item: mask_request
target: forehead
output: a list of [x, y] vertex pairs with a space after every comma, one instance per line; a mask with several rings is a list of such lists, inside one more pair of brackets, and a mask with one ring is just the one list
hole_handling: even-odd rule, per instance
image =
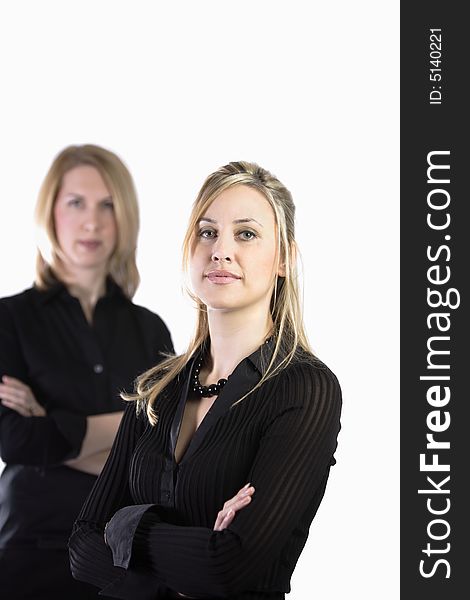
[[274, 212], [269, 202], [263, 194], [257, 190], [249, 186], [243, 185], [236, 185], [222, 191], [206, 209], [202, 215], [218, 221], [251, 218], [266, 224], [270, 223], [274, 224], [275, 220]]
[[109, 195], [109, 191], [99, 171], [94, 167], [90, 165], [79, 165], [69, 170], [63, 175], [59, 193], [84, 193], [93, 191], [95, 193], [99, 195]]

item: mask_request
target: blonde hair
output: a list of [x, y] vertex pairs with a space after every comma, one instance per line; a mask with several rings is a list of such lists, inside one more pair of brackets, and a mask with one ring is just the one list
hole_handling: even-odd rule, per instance
[[35, 217], [41, 236], [38, 246], [38, 253], [36, 263], [36, 286], [41, 289], [46, 289], [55, 283], [54, 266], [60, 255], [60, 248], [56, 234], [54, 220], [54, 206], [64, 175], [73, 168], [84, 165], [92, 166], [99, 172], [112, 197], [117, 228], [117, 239], [115, 248], [109, 262], [108, 273], [121, 288], [128, 298], [132, 298], [138, 286], [140, 279], [136, 263], [136, 249], [139, 226], [139, 217], [137, 197], [133, 181], [129, 171], [119, 157], [110, 151], [92, 144], [68, 146], [56, 156], [41, 186], [36, 206]]
[[[235, 403], [239, 402], [284, 368], [303, 350], [313, 356], [304, 328], [301, 307], [297, 269], [297, 251], [294, 226], [295, 208], [290, 192], [274, 175], [254, 163], [241, 161], [228, 163], [207, 177], [193, 205], [186, 234], [183, 243], [183, 269], [187, 274], [192, 246], [196, 234], [198, 221], [212, 202], [226, 189], [238, 185], [244, 185], [258, 190], [268, 201], [274, 212], [278, 238], [278, 260], [285, 270], [285, 277], [276, 276], [271, 303], [271, 312], [273, 323], [274, 352], [264, 374], [258, 384], [247, 394]], [[158, 419], [155, 403], [159, 394], [182, 371], [189, 360], [206, 345], [209, 338], [209, 331], [206, 305], [188, 289], [198, 308], [195, 332], [186, 352], [179, 356], [168, 358], [153, 368], [142, 374], [136, 381], [136, 393], [132, 395], [123, 395], [124, 400], [137, 400], [139, 412], [145, 407], [150, 424], [155, 425]]]

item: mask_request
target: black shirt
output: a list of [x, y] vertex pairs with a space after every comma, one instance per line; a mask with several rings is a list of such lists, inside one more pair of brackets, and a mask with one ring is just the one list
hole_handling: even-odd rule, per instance
[[63, 461], [78, 456], [86, 430], [86, 416], [123, 410], [126, 403], [119, 397], [120, 390], [131, 389], [135, 377], [161, 359], [161, 351], [172, 352], [172, 344], [168, 329], [158, 316], [128, 300], [116, 284], [108, 279], [106, 294], [96, 303], [92, 326], [86, 320], [78, 299], [71, 296], [61, 283], [46, 291], [31, 288], [18, 295], [0, 300], [0, 376], [10, 375], [30, 386], [36, 398], [46, 409], [48, 416], [26, 418], [0, 404], [0, 454], [6, 465], [0, 479], [0, 549], [28, 547], [45, 548], [65, 548], [72, 525], [96, 478], [63, 465]]
[[[76, 523], [69, 543], [73, 576], [100, 587], [107, 596], [140, 600], [171, 597], [177, 592], [200, 598], [261, 599], [282, 599], [290, 589], [290, 577], [307, 538], [309, 527], [323, 496], [340, 428], [341, 391], [335, 375], [322, 363], [313, 358], [295, 361], [236, 406], [231, 405], [260, 381], [266, 362], [260, 354], [272, 352], [272, 342], [245, 359], [238, 365], [197, 430], [178, 465], [174, 453], [191, 377], [191, 365], [157, 398], [158, 424], [151, 428], [144, 412], [136, 416], [134, 406], [127, 407], [108, 462], [88, 498]], [[229, 528], [221, 532], [212, 531], [216, 517], [223, 504], [249, 481], [256, 489], [251, 503], [237, 513]], [[109, 548], [104, 543], [103, 530], [109, 520], [106, 531]]]

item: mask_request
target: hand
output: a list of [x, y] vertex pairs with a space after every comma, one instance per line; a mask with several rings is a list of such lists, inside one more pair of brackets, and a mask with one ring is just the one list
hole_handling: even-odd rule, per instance
[[[246, 506], [251, 502], [251, 498], [255, 491], [255, 488], [248, 483], [242, 488], [241, 488], [237, 494], [225, 503], [223, 509], [218, 513], [214, 527], [214, 531], [221, 531], [225, 529], [230, 525], [234, 518], [236, 513], [237, 512]], [[191, 596], [187, 596], [177, 591], [178, 597], [191, 599]]]
[[223, 509], [218, 514], [214, 527], [214, 531], [221, 531], [229, 527], [237, 512], [246, 506], [251, 502], [251, 498], [255, 491], [255, 488], [248, 483], [232, 498], [225, 503]]
[[24, 417], [31, 417], [33, 416], [42, 417], [46, 416], [46, 412], [43, 406], [38, 403], [33, 393], [29, 387], [18, 379], [8, 376], [3, 376], [0, 386], [0, 397], [3, 405], [17, 412]]

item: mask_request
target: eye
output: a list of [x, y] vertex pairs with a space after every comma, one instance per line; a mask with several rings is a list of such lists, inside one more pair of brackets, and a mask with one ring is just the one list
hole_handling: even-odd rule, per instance
[[207, 228], [199, 230], [198, 235], [200, 238], [205, 239], [214, 239], [216, 236], [216, 231], [212, 229]]
[[237, 234], [239, 238], [243, 241], [249, 241], [256, 238], [257, 234], [254, 232], [250, 230], [245, 230], [241, 231]]
[[106, 209], [114, 210], [114, 204], [112, 200], [110, 199], [111, 200], [107, 200], [102, 203], [102, 207]]
[[67, 205], [73, 207], [81, 207], [83, 204], [83, 199], [79, 197], [73, 197], [75, 198], [71, 198], [67, 201]]

